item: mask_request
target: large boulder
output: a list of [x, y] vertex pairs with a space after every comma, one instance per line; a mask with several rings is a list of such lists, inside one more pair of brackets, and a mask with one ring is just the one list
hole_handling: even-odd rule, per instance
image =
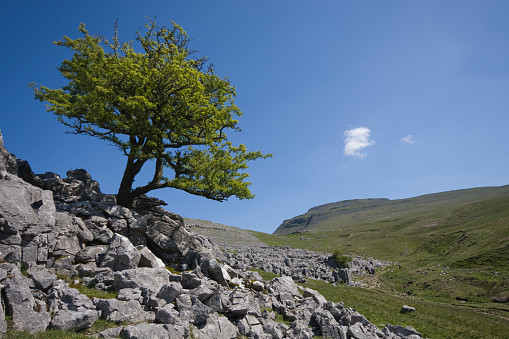
[[124, 327], [120, 333], [122, 338], [131, 339], [140, 339], [145, 338], [156, 339], [179, 338], [185, 338], [185, 330], [183, 326], [177, 327], [173, 326], [169, 326], [162, 324], [151, 324], [143, 323], [138, 325], [134, 326], [133, 325]]
[[211, 339], [233, 339], [237, 338], [237, 330], [236, 326], [225, 317], [220, 317], [217, 313], [213, 313], [206, 321], [204, 326], [192, 332], [196, 338]]
[[48, 292], [47, 297], [48, 309], [52, 312], [56, 312], [59, 310], [67, 310], [74, 311], [78, 312], [88, 310], [95, 310], [94, 303], [86, 296], [80, 293], [77, 289], [69, 287], [64, 281], [58, 280]]
[[6, 300], [6, 306], [8, 307], [8, 311], [12, 314], [12, 320], [14, 328], [22, 331], [26, 330], [32, 333], [46, 330], [51, 320], [50, 314], [45, 310], [41, 310], [38, 312], [34, 310], [36, 303], [32, 295], [26, 279], [20, 275], [18, 270], [12, 279], [8, 279], [4, 288]]
[[101, 318], [117, 323], [121, 323], [125, 322], [132, 323], [137, 323], [148, 320], [150, 318], [143, 309], [139, 302], [133, 300], [125, 301], [121, 301], [117, 299], [104, 299], [94, 298], [94, 303], [96, 306], [97, 310], [101, 312]]
[[113, 286], [116, 290], [120, 290], [124, 288], [134, 288], [150, 290], [157, 294], [164, 285], [169, 283], [169, 273], [166, 269], [158, 268], [153, 268], [141, 267], [136, 269], [130, 269], [121, 271], [114, 274]]
[[297, 285], [290, 276], [284, 276], [280, 277], [276, 277], [266, 284], [273, 292], [274, 294], [278, 295], [282, 293], [287, 293], [294, 297], [301, 297], [301, 294]]
[[201, 259], [205, 254], [219, 259], [223, 259], [222, 252], [207, 239], [192, 233], [189, 230], [185, 225], [183, 218], [179, 215], [165, 210], [158, 205], [166, 205], [163, 201], [156, 199], [143, 196], [136, 199], [133, 203], [133, 210], [146, 221], [146, 228], [144, 233], [149, 249], [158, 257], [175, 268], [182, 271], [196, 268], [199, 264]]
[[231, 279], [231, 278], [226, 269], [220, 265], [216, 258], [212, 257], [209, 253], [208, 255], [203, 255], [200, 261], [200, 267], [203, 273], [210, 278], [216, 281], [222, 285], [227, 286]]
[[100, 244], [108, 244], [112, 241], [114, 234], [115, 233], [108, 228], [108, 220], [102, 216], [93, 215], [83, 221], [85, 224], [88, 230], [92, 233], [93, 237], [93, 241]]
[[28, 272], [28, 273], [31, 277], [36, 287], [45, 292], [46, 291], [51, 287], [52, 287], [54, 282], [56, 281], [57, 277], [54, 273], [54, 272], [44, 269], [33, 269]]
[[51, 192], [42, 190], [27, 183], [16, 176], [5, 172], [0, 172], [0, 221], [0, 255], [5, 260], [11, 262], [18, 262], [22, 260], [26, 262], [37, 261], [39, 244], [35, 238], [42, 234], [51, 232], [56, 223], [56, 211]]
[[55, 316], [51, 319], [50, 327], [52, 328], [77, 331], [91, 327], [98, 319], [99, 315], [93, 302], [86, 296], [80, 293], [77, 289], [69, 287], [66, 283], [61, 280], [54, 283], [52, 288], [48, 292], [47, 296], [48, 308]]
[[102, 267], [108, 267], [115, 271], [120, 271], [137, 268], [141, 257], [140, 253], [127, 237], [119, 234], [114, 234], [114, 235], [108, 249], [105, 254], [99, 266]]
[[141, 255], [139, 263], [139, 267], [163, 268], [167, 267], [166, 266], [163, 261], [154, 254], [148, 247], [141, 245], [136, 247]]
[[50, 327], [63, 330], [68, 330], [77, 331], [89, 328], [98, 320], [98, 313], [93, 310], [87, 310], [79, 312], [67, 310], [58, 310], [55, 314], [50, 323]]

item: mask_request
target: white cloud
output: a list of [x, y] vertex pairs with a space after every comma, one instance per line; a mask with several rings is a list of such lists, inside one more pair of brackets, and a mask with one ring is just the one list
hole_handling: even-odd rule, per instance
[[360, 152], [365, 148], [371, 145], [375, 145], [374, 141], [369, 139], [371, 131], [368, 127], [357, 127], [344, 132], [345, 139], [344, 154], [346, 155], [358, 157], [362, 158], [366, 156], [366, 153]]
[[401, 141], [398, 142], [403, 143], [413, 144], [415, 143], [414, 138], [414, 136], [410, 134], [406, 136], [399, 140]]

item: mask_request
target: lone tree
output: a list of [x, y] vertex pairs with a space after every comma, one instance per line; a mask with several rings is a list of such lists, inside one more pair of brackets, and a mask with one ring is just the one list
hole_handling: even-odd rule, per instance
[[[69, 133], [93, 136], [106, 141], [120, 149], [127, 157], [127, 163], [120, 185], [117, 198], [118, 204], [129, 207], [136, 198], [153, 190], [170, 187], [222, 202], [235, 195], [240, 199], [249, 199], [254, 197], [248, 188], [250, 183], [243, 181], [249, 176], [245, 171], [248, 161], [271, 156], [247, 151], [244, 145], [234, 146], [228, 141], [226, 131], [239, 131], [237, 118], [243, 114], [234, 102], [236, 92], [227, 77], [223, 79], [214, 74], [212, 66], [206, 57], [194, 58], [195, 52], [189, 48], [190, 40], [182, 27], [173, 22], [170, 28], [158, 26], [155, 20], [149, 20], [143, 32], [137, 31], [135, 41], [120, 42], [117, 25], [111, 42], [101, 36], [91, 36], [82, 23], [78, 29], [84, 36], [74, 40], [66, 36], [53, 44], [69, 48], [75, 52], [72, 59], [63, 61], [59, 70], [69, 83], [57, 90], [31, 83], [36, 99], [47, 102], [47, 111], [54, 113], [61, 122], [70, 128]], [[154, 174], [152, 180], [143, 186], [133, 187], [134, 179], [149, 160], [155, 160]], [[172, 169], [172, 178], [165, 177], [164, 168]], [[142, 51], [135, 52], [135, 46]]]

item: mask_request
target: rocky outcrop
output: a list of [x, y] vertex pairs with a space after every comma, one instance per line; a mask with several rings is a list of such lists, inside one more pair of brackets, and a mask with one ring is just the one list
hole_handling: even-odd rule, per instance
[[4, 171], [11, 174], [17, 175], [18, 171], [18, 167], [17, 163], [16, 158], [12, 155], [4, 148], [4, 144], [2, 135], [0, 130], [0, 172]]
[[[338, 338], [420, 338], [420, 334], [412, 328], [388, 325], [382, 331], [353, 309], [329, 302], [315, 290], [299, 288], [290, 275], [264, 281], [258, 274], [226, 265], [222, 254], [210, 241], [189, 231], [180, 216], [163, 210], [160, 200], [144, 197], [136, 201], [132, 210], [115, 204], [115, 196], [101, 193], [98, 185], [85, 170], [69, 171], [65, 180], [52, 173], [37, 175], [31, 173], [28, 163], [18, 161], [4, 149], [0, 138], [0, 274], [4, 311], [0, 302], [0, 338], [7, 330], [5, 314], [10, 315], [15, 329], [37, 332], [52, 328], [77, 331], [88, 328], [100, 318], [123, 325], [100, 332], [96, 337], [153, 338], [233, 338], [244, 336], [251, 338], [311, 338], [316, 335]], [[92, 289], [119, 292], [116, 298], [88, 298], [77, 289], [80, 285]], [[276, 321], [276, 313], [282, 314], [291, 326]]]
[[354, 286], [358, 284], [354, 279], [365, 274], [373, 274], [378, 269], [384, 266], [391, 265], [391, 262], [378, 260], [370, 258], [354, 257], [347, 267], [341, 267], [335, 263], [330, 253], [322, 253], [301, 249], [286, 247], [260, 246], [230, 245], [221, 245], [224, 252], [225, 260], [231, 267], [242, 269], [257, 268], [280, 275], [285, 275], [290, 276], [295, 280], [299, 282], [306, 282], [306, 279], [320, 279], [332, 283], [343, 283]]

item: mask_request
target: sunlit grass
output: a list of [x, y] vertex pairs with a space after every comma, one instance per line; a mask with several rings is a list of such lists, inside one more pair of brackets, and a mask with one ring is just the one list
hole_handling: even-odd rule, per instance
[[[509, 320], [492, 315], [482, 313], [464, 306], [433, 302], [415, 299], [408, 297], [390, 295], [380, 290], [340, 285], [334, 286], [322, 281], [309, 280], [308, 283], [299, 285], [317, 290], [328, 300], [335, 302], [343, 302], [345, 306], [354, 308], [363, 315], [371, 322], [380, 327], [388, 323], [395, 325], [412, 326], [426, 337], [435, 338], [506, 338], [509, 331]], [[416, 312], [406, 313], [401, 313], [401, 309], [404, 304], [416, 308]]]

